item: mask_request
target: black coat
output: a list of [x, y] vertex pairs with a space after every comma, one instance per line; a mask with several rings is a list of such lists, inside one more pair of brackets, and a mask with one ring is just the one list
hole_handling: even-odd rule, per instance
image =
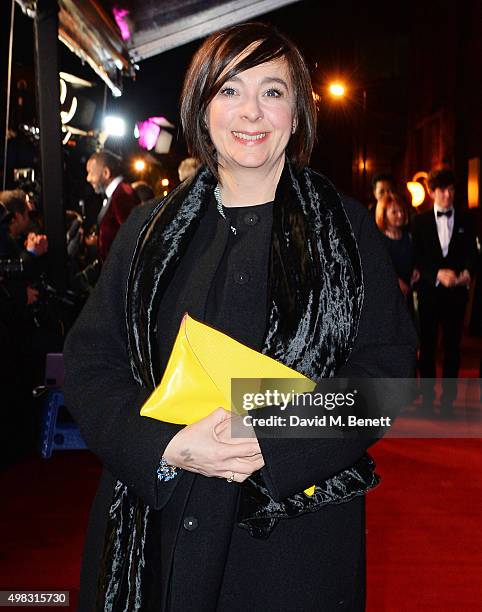
[[[79, 609], [91, 612], [95, 607], [95, 593], [109, 509], [117, 480], [126, 484], [129, 490], [152, 508], [163, 511], [156, 547], [161, 560], [162, 575], [154, 577], [164, 585], [163, 609], [186, 612], [221, 610], [362, 610], [364, 606], [365, 555], [364, 542], [364, 497], [358, 497], [349, 503], [327, 506], [316, 512], [280, 522], [267, 540], [255, 539], [235, 524], [240, 487], [219, 479], [186, 474], [168, 483], [157, 483], [156, 470], [162, 451], [179, 427], [140, 417], [139, 410], [150, 392], [133, 379], [126, 348], [125, 293], [133, 252], [141, 229], [153, 206], [136, 208], [121, 229], [111, 251], [99, 283], [68, 340], [65, 351], [67, 369], [66, 399], [90, 448], [102, 459], [104, 470], [91, 515], [83, 563]], [[349, 359], [338, 374], [357, 376], [409, 376], [412, 371], [415, 341], [412, 327], [390, 262], [375, 225], [360, 205], [348, 199], [343, 203], [360, 251], [365, 295], [355, 343]], [[275, 496], [283, 499], [354, 464], [365, 451], [366, 440], [264, 440], [260, 443]], [[259, 317], [266, 317], [265, 304], [259, 302]], [[139, 609], [154, 610], [147, 603]]]

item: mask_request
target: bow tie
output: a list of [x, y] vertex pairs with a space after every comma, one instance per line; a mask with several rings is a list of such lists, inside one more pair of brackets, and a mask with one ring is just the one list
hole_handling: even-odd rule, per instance
[[446, 211], [436, 211], [436, 214], [437, 218], [443, 216], [447, 216], [445, 217], [449, 218], [451, 217], [453, 213], [453, 209], [450, 209]]

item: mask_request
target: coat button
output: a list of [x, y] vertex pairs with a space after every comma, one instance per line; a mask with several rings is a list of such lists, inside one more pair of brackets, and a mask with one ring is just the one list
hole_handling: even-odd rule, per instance
[[237, 284], [242, 285], [246, 284], [248, 282], [250, 278], [248, 273], [244, 272], [238, 272], [234, 274], [234, 280]]
[[198, 526], [198, 519], [194, 517], [185, 517], [183, 521], [183, 526], [186, 530], [190, 531], [194, 531]]
[[259, 218], [258, 214], [253, 212], [248, 212], [244, 217], [244, 223], [249, 226], [253, 226], [257, 224], [259, 222]]

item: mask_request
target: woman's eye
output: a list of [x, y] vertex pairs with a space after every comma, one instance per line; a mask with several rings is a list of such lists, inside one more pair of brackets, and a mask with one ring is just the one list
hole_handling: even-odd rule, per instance
[[230, 87], [226, 87], [222, 89], [221, 90], [220, 94], [227, 96], [232, 96], [236, 93], [234, 88]]
[[280, 97], [282, 96], [282, 92], [278, 89], [274, 88], [270, 88], [266, 93], [265, 95], [269, 97]]

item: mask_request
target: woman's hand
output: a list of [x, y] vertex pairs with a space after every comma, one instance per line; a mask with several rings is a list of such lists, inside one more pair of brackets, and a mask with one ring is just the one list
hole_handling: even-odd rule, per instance
[[163, 456], [169, 464], [196, 473], [209, 477], [230, 478], [239, 483], [264, 466], [264, 461], [256, 438], [231, 438], [230, 431], [231, 412], [219, 408], [203, 419], [184, 428], [175, 435], [165, 449]]

